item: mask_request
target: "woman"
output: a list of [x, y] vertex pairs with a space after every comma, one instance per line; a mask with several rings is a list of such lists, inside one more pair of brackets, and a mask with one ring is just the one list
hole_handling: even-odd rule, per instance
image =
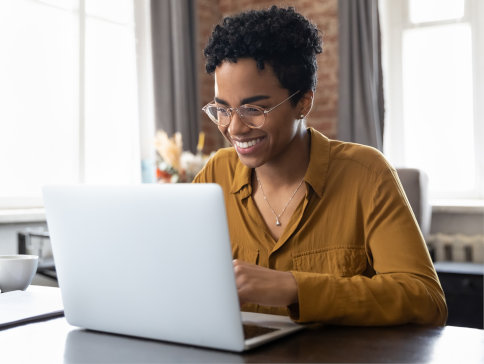
[[289, 315], [298, 322], [314, 321], [348, 325], [386, 325], [410, 323], [441, 325], [445, 323], [447, 312], [444, 296], [423, 239], [395, 171], [378, 151], [369, 147], [332, 140], [305, 125], [305, 118], [311, 110], [316, 82], [316, 55], [322, 51], [319, 33], [315, 26], [291, 8], [284, 9], [273, 6], [270, 10], [252, 11], [225, 18], [222, 24], [215, 27], [205, 51], [207, 72], [215, 74], [215, 100], [203, 108], [233, 147], [219, 150], [193, 181], [201, 183], [219, 183], [224, 190], [239, 298], [243, 310]]

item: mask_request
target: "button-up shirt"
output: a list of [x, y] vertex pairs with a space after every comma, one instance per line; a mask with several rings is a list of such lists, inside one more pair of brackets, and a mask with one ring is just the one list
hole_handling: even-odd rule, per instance
[[224, 192], [233, 256], [237, 259], [272, 269], [291, 272], [296, 279], [298, 290], [298, 303], [287, 308], [245, 305], [244, 310], [277, 314], [288, 314], [298, 322], [319, 322], [348, 325], [385, 325], [409, 323], [444, 325], [447, 315], [445, 298], [422, 235], [395, 170], [377, 149], [357, 144], [331, 140], [309, 127], [310, 143], [309, 163], [304, 179], [308, 191], [294, 212], [283, 233], [277, 241], [271, 235], [252, 197], [251, 169], [241, 163], [234, 148], [225, 148], [218, 151], [195, 178], [194, 182], [220, 184]]

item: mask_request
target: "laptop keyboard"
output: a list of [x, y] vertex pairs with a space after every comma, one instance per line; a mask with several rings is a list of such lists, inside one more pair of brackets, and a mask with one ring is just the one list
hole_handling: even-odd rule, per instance
[[275, 329], [266, 327], [256, 326], [258, 325], [243, 324], [244, 338], [247, 339], [253, 338], [265, 334], [276, 331], [279, 329]]

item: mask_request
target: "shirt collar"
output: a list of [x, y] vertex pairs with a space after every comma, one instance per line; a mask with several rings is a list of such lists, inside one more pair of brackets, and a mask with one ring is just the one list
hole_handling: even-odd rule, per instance
[[329, 162], [330, 146], [330, 142], [328, 138], [319, 132], [312, 128], [308, 128], [311, 140], [309, 163], [304, 179], [312, 188], [319, 197], [322, 197], [323, 192], [327, 176]]
[[[328, 138], [319, 132], [312, 128], [308, 128], [308, 132], [311, 140], [309, 163], [304, 179], [312, 188], [316, 194], [320, 197], [322, 196], [327, 174], [329, 162], [330, 143]], [[234, 177], [230, 192], [234, 194], [240, 191], [241, 195], [241, 198], [246, 198], [252, 193], [251, 188], [251, 169], [238, 160], [234, 173]]]
[[230, 192], [233, 194], [240, 192], [241, 194], [241, 198], [245, 198], [249, 196], [252, 192], [251, 183], [251, 174], [252, 170], [241, 162], [240, 159], [238, 159], [235, 170], [232, 184]]

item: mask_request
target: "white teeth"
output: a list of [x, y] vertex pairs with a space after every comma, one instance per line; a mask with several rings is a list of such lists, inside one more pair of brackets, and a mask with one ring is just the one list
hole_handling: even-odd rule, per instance
[[253, 146], [258, 143], [261, 139], [259, 138], [260, 139], [256, 139], [246, 142], [239, 142], [237, 141], [235, 142], [238, 147], [242, 149], [245, 149], [250, 147]]

